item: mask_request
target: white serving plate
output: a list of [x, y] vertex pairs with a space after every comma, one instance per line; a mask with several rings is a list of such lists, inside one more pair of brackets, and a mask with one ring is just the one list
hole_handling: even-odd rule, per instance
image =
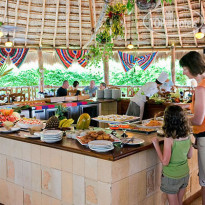
[[110, 151], [114, 149], [114, 146], [111, 147], [107, 149], [99, 149], [89, 148], [93, 151], [98, 152], [106, 152]]
[[18, 127], [13, 127], [9, 130], [5, 129], [7, 128], [2, 127], [1, 129], [0, 127], [0, 132], [3, 133], [12, 133], [20, 130], [20, 128]]
[[93, 146], [104, 147], [107, 146], [112, 146], [112, 142], [107, 140], [95, 140], [88, 143], [89, 146]]
[[139, 138], [134, 138], [132, 142], [132, 140], [127, 143], [126, 142], [123, 144], [130, 145], [139, 145], [144, 143], [144, 140]]
[[40, 139], [40, 136], [28, 134], [25, 134], [24, 137], [34, 139]]
[[47, 136], [54, 136], [58, 135], [58, 136], [62, 135], [62, 131], [56, 130], [43, 130], [45, 131], [41, 132], [42, 135]]
[[42, 140], [41, 138], [41, 141], [48, 143], [55, 143], [61, 141], [63, 139], [59, 139], [51, 140], [44, 139]]

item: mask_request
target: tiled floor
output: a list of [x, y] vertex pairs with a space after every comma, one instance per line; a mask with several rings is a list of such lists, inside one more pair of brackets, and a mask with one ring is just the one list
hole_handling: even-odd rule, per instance
[[202, 205], [202, 201], [201, 197], [195, 200], [195, 201], [190, 204], [191, 205]]

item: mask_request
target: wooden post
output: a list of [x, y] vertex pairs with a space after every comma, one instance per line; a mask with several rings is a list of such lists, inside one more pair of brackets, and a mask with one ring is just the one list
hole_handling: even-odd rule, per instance
[[104, 73], [104, 82], [107, 84], [105, 85], [109, 85], [109, 58], [107, 55], [103, 61]]
[[172, 81], [175, 86], [176, 81], [175, 70], [175, 56], [176, 58], [175, 53], [175, 48], [173, 45], [171, 48], [171, 69]]
[[38, 50], [38, 63], [39, 71], [41, 75], [40, 74], [39, 85], [39, 92], [44, 92], [44, 75], [43, 60], [42, 50], [40, 47]]

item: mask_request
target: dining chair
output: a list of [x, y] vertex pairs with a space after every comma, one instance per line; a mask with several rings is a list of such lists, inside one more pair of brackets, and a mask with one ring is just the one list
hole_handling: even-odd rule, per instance
[[18, 102], [23, 101], [25, 101], [25, 94], [21, 93], [11, 93], [13, 94], [9, 94], [8, 98], [8, 102], [10, 103], [14, 101]]

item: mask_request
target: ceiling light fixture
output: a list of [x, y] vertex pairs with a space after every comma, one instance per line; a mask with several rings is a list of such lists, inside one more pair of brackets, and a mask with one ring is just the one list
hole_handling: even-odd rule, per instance
[[204, 36], [204, 34], [201, 30], [202, 25], [201, 20], [201, 0], [200, 1], [200, 21], [198, 25], [199, 28], [197, 33], [195, 33], [195, 38], [198, 39], [202, 39]]
[[204, 38], [204, 34], [201, 30], [201, 29], [200, 27], [197, 33], [195, 33], [195, 37], [198, 39], [200, 39]]
[[133, 49], [134, 47], [134, 45], [130, 42], [131, 43], [127, 45], [128, 50], [129, 49]]
[[7, 41], [5, 44], [6, 47], [12, 47], [13, 45], [14, 44], [10, 41]]

